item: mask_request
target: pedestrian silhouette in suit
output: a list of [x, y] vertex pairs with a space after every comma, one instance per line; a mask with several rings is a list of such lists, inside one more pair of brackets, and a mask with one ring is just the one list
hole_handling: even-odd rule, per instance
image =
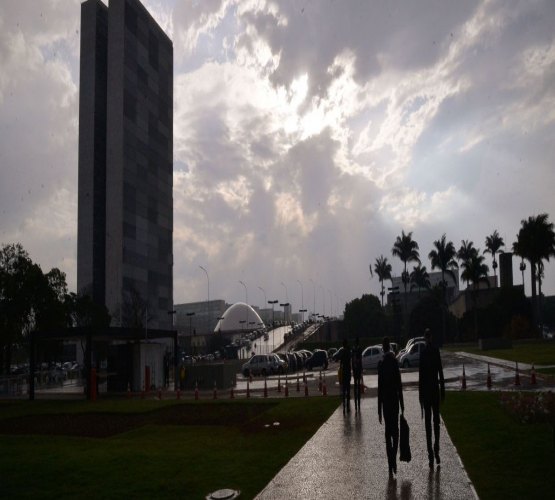
[[396, 459], [399, 439], [399, 407], [404, 414], [404, 404], [400, 371], [395, 355], [391, 351], [389, 339], [385, 337], [382, 344], [384, 353], [383, 359], [378, 363], [378, 413], [380, 425], [382, 422], [382, 414], [385, 421], [385, 432], [386, 450], [388, 461], [390, 478], [397, 473]]
[[363, 382], [362, 365], [362, 351], [360, 347], [358, 337], [356, 337], [355, 344], [352, 351], [352, 364], [353, 382], [353, 386], [355, 406], [355, 413], [360, 412], [361, 391]]
[[351, 373], [351, 351], [348, 345], [346, 338], [343, 342], [343, 350], [340, 359], [341, 381], [341, 390], [343, 410], [343, 414], [350, 413], [350, 395]]
[[[426, 439], [430, 469], [434, 467], [434, 457], [438, 467], [440, 464], [439, 447], [440, 431], [439, 412], [440, 398], [442, 402], [445, 397], [445, 389], [444, 378], [441, 359], [439, 349], [432, 344], [432, 334], [429, 328], [425, 332], [426, 348], [420, 353], [419, 372], [419, 399], [425, 422]], [[434, 443], [432, 448], [432, 416], [433, 420]]]

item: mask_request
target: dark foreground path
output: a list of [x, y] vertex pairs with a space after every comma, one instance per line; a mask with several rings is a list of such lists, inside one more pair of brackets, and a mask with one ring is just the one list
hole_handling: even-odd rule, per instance
[[441, 467], [430, 470], [428, 464], [423, 420], [421, 420], [417, 391], [405, 391], [405, 415], [410, 427], [412, 459], [410, 463], [398, 462], [398, 473], [396, 479], [389, 480], [385, 449], [384, 426], [379, 424], [377, 416], [377, 397], [367, 397], [362, 400], [362, 416], [355, 416], [353, 407], [351, 413], [344, 418], [340, 407], [332, 416], [276, 476], [256, 498], [261, 499], [383, 499], [476, 499], [477, 497], [442, 421], [440, 447]]

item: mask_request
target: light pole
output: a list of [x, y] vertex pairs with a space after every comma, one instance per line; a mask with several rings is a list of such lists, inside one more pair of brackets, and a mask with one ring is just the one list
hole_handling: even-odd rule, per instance
[[300, 284], [301, 290], [301, 309], [298, 311], [302, 313], [302, 322], [304, 322], [304, 294], [303, 285], [301, 281], [299, 280], [296, 281]]
[[272, 328], [275, 328], [275, 314], [274, 307], [278, 302], [277, 298], [276, 300], [269, 300], [268, 303], [272, 305]]
[[208, 330], [210, 333], [211, 323], [211, 315], [209, 303], [210, 291], [210, 287], [209, 276], [207, 271], [203, 266], [199, 266], [200, 270], [201, 269], [205, 272], [207, 279], [207, 306], [208, 326]]
[[[282, 307], [284, 307], [284, 317], [287, 318], [286, 311], [286, 307], [287, 309], [290, 305], [289, 301], [284, 303], [283, 303], [278, 304]], [[288, 322], [286, 319], [286, 323]]]
[[242, 281], [240, 279], [239, 283], [245, 288], [245, 304], [247, 305], [246, 314], [246, 322], [248, 325], [248, 292], [246, 284]]
[[190, 332], [191, 346], [194, 354], [194, 348], [192, 340], [193, 335], [192, 332], [192, 318], [195, 314], [195, 312], [188, 312], [187, 311], [186, 316], [189, 317]]
[[315, 297], [316, 291], [315, 293], [316, 287], [315, 283], [311, 278], [310, 281], [313, 285], [313, 307], [312, 316], [315, 316], [316, 312], [315, 307]]
[[[283, 307], [284, 307], [284, 317], [285, 315], [286, 308], [290, 306], [291, 305], [287, 302], [285, 303], [281, 303], [280, 306]], [[275, 348], [275, 343], [274, 345], [274, 350]]]
[[275, 312], [274, 307], [278, 302], [277, 298], [276, 300], [271, 300], [267, 302], [272, 305], [272, 341], [274, 344], [275, 337], [274, 333], [275, 329]]
[[329, 312], [330, 319], [333, 315], [333, 310], [332, 299], [332, 295], [331, 290], [328, 289], [329, 296], [330, 300], [330, 314]]
[[288, 290], [286, 285], [282, 282], [281, 281], [281, 285], [285, 288], [286, 299], [285, 302], [288, 302]]
[[267, 299], [265, 290], [261, 287], [259, 285], [258, 289], [261, 290], [264, 296], [264, 304], [263, 302], [264, 306], [263, 306], [264, 308], [267, 302]]
[[322, 291], [323, 307], [323, 311], [322, 315], [325, 316], [325, 290], [323, 286], [321, 284], [320, 287]]

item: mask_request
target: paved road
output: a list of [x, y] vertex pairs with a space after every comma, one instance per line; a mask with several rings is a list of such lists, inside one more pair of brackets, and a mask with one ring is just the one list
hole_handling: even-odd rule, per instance
[[442, 421], [441, 430], [440, 454], [442, 461], [441, 467], [430, 471], [426, 451], [424, 426], [420, 416], [417, 392], [405, 391], [406, 417], [410, 426], [412, 459], [410, 463], [399, 462], [397, 479], [389, 480], [385, 450], [384, 427], [379, 424], [377, 417], [377, 399], [365, 397], [362, 401], [362, 416], [355, 416], [354, 411], [344, 418], [341, 409], [336, 410], [332, 416], [276, 476], [256, 498], [260, 500], [284, 498], [291, 499], [416, 499], [448, 499], [473, 500], [477, 497]]

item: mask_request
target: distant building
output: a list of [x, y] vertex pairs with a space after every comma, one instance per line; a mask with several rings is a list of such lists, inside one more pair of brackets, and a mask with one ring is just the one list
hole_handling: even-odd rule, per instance
[[[407, 315], [411, 312], [414, 307], [427, 292], [425, 288], [418, 289], [414, 284], [407, 283], [406, 296], [403, 282], [401, 277], [393, 277], [391, 281], [392, 283], [393, 293], [388, 293], [387, 298], [387, 305], [397, 304], [402, 310], [405, 306], [406, 299]], [[455, 271], [454, 277], [446, 273], [445, 278], [447, 285], [446, 291], [447, 301], [450, 302], [456, 298], [459, 294], [459, 281], [458, 272]], [[442, 276], [441, 272], [429, 272], [430, 289], [442, 284]]]
[[209, 301], [202, 301], [190, 303], [177, 304], [173, 307], [176, 312], [175, 327], [181, 335], [187, 336], [191, 335], [194, 329], [195, 334], [201, 335], [213, 333], [220, 317], [222, 317], [229, 306], [224, 300], [213, 300]]
[[128, 309], [139, 309], [151, 328], [168, 329], [172, 327], [173, 293], [173, 198], [173, 47], [171, 41], [138, 0], [110, 0], [108, 8], [99, 0], [87, 0], [81, 6], [81, 46], [79, 114], [78, 247], [77, 287], [79, 292], [90, 294], [97, 303], [105, 304], [112, 315], [112, 324], [126, 326]]

